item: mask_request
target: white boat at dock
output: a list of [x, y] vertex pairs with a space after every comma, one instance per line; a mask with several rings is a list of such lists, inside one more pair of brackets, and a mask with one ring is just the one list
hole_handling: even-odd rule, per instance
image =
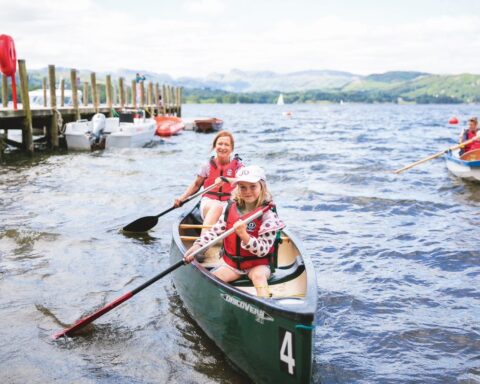
[[[116, 117], [106, 118], [105, 115], [98, 113], [93, 116], [91, 121], [85, 120], [80, 120], [66, 124], [65, 135], [68, 149], [75, 150], [91, 150], [109, 148], [123, 148], [142, 147], [152, 141], [154, 137], [156, 128], [156, 123], [154, 119], [146, 119], [145, 116], [137, 118], [132, 114], [121, 114], [120, 118]], [[126, 121], [122, 121], [127, 115], [131, 115]]]

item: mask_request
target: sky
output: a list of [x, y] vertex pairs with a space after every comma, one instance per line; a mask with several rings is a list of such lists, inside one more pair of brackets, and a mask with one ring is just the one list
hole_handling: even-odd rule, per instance
[[142, 0], [60, 0], [12, 1], [0, 0], [0, 33], [12, 36], [15, 41], [17, 57], [26, 60], [27, 68], [40, 68], [52, 64], [64, 67], [97, 71], [114, 71], [121, 68], [169, 74], [174, 77], [204, 77], [211, 73], [226, 73], [233, 69], [284, 73], [317, 69], [340, 70], [362, 75], [397, 70], [411, 70], [442, 74], [480, 73], [480, 0], [335, 0], [169, 0], [146, 1]]

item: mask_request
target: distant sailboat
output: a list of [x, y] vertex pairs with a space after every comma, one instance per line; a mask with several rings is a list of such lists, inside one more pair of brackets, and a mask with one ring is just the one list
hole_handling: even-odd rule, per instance
[[283, 94], [280, 94], [277, 101], [277, 105], [284, 105], [284, 101]]

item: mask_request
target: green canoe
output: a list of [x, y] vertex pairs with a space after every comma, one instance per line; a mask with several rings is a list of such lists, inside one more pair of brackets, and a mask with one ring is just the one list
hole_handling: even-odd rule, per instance
[[[223, 261], [218, 257], [219, 245], [208, 250], [202, 265], [196, 261], [174, 272], [174, 280], [175, 286], [191, 316], [233, 363], [256, 383], [310, 383], [312, 372], [312, 350], [317, 300], [317, 290], [315, 273], [311, 262], [298, 241], [286, 230], [282, 234], [283, 241], [279, 248], [278, 257], [278, 267], [269, 281], [270, 290], [274, 296], [270, 299], [258, 298], [255, 294], [255, 289], [247, 278], [231, 283], [225, 283], [213, 276], [209, 271]], [[170, 255], [172, 265], [179, 261], [201, 231], [198, 206], [191, 211], [181, 216], [173, 225], [173, 236]]]

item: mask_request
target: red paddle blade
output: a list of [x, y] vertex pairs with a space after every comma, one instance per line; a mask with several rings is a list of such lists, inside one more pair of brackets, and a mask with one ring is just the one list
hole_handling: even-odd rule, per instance
[[124, 295], [88, 316], [84, 318], [79, 320], [72, 326], [59, 332], [58, 332], [51, 336], [55, 340], [63, 336], [66, 336], [80, 329], [89, 324], [104, 314], [108, 312], [116, 307], [133, 296], [133, 292], [129, 292]]

